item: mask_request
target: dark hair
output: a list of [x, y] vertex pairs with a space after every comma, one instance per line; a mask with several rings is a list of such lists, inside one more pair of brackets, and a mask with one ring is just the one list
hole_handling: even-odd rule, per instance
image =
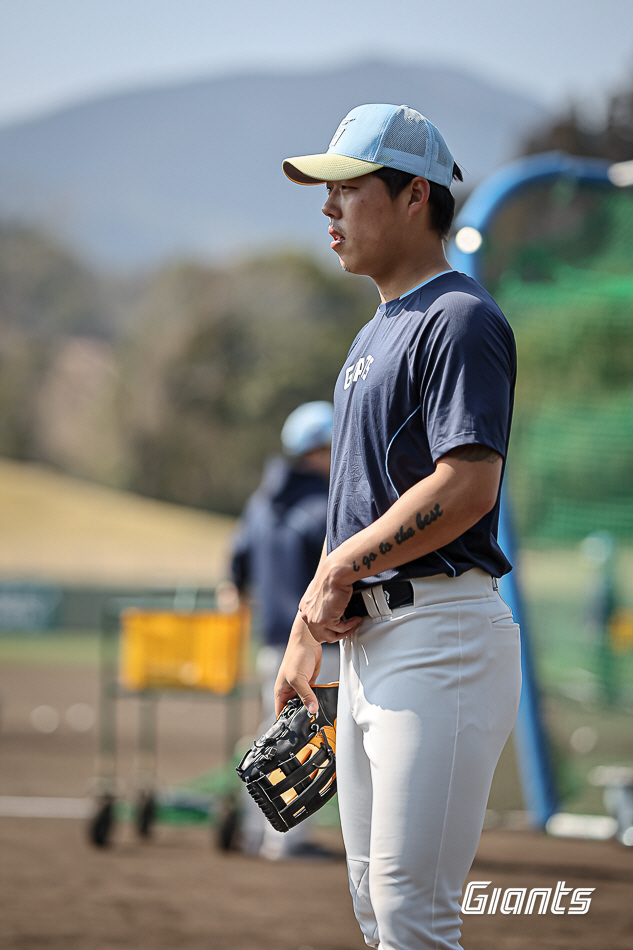
[[[443, 241], [447, 239], [455, 212], [455, 199], [449, 189], [429, 180], [430, 192], [429, 196], [430, 220], [431, 229], [438, 232]], [[383, 167], [372, 173], [383, 181], [392, 200], [396, 199], [406, 186], [417, 176], [400, 170], [388, 167]], [[458, 165], [454, 162], [452, 176], [453, 180], [463, 181], [463, 175]]]

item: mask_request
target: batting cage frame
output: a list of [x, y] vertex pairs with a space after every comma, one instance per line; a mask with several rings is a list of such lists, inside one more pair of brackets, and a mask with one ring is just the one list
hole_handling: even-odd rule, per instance
[[[512, 200], [535, 186], [562, 183], [573, 185], [587, 183], [603, 186], [616, 192], [633, 184], [633, 162], [614, 164], [607, 161], [574, 157], [560, 152], [549, 152], [520, 159], [498, 170], [473, 191], [456, 217], [454, 235], [449, 244], [448, 255], [452, 267], [472, 277], [485, 286], [486, 281], [484, 270], [486, 239], [498, 218]], [[545, 829], [548, 822], [560, 809], [560, 798], [535, 670], [531, 636], [519, 574], [517, 567], [500, 581], [500, 589], [521, 628], [521, 654], [523, 687], [514, 735], [515, 749], [523, 799], [533, 826]], [[516, 564], [517, 540], [515, 535], [512, 500], [506, 483], [502, 491], [499, 531], [499, 542], [511, 561]]]

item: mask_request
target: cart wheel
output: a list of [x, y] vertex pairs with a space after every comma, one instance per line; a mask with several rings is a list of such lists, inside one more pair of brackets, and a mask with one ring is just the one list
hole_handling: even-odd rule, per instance
[[240, 813], [234, 796], [230, 796], [223, 800], [216, 832], [216, 844], [219, 849], [225, 851], [229, 851], [236, 843], [239, 830], [240, 818]]
[[137, 831], [140, 837], [146, 838], [150, 836], [156, 817], [156, 802], [153, 793], [151, 792], [141, 792], [139, 796], [137, 814]]
[[92, 844], [98, 847], [106, 847], [109, 843], [112, 830], [114, 823], [114, 797], [110, 795], [105, 795], [100, 801], [96, 812], [89, 825], [89, 837]]

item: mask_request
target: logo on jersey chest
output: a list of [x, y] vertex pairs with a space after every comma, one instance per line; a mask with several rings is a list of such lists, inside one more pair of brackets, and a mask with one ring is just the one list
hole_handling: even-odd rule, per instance
[[362, 357], [356, 362], [346, 368], [345, 373], [344, 389], [346, 390], [360, 379], [365, 380], [367, 376], [374, 359], [370, 354], [365, 357]]

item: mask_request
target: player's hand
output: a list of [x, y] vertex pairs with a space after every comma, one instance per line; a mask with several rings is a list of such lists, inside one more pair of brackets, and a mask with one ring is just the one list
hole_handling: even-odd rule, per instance
[[277, 717], [289, 700], [296, 696], [301, 699], [311, 715], [318, 711], [318, 702], [310, 686], [317, 678], [320, 670], [322, 649], [321, 644], [314, 639], [306, 626], [298, 615], [293, 626], [275, 684], [275, 712]]
[[354, 632], [362, 620], [359, 616], [344, 620], [343, 616], [353, 592], [353, 584], [342, 579], [331, 567], [333, 562], [331, 556], [323, 561], [300, 602], [299, 612], [314, 639], [320, 643], [325, 642], [334, 643]]

